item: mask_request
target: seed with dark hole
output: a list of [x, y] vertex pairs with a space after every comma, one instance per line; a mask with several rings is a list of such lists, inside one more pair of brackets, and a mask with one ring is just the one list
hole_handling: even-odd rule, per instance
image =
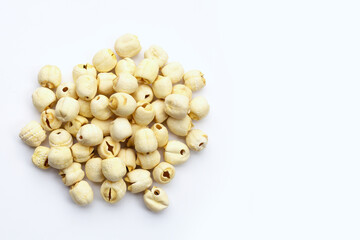
[[149, 94], [147, 94], [146, 93], [145, 98], [147, 98], [151, 95]]
[[95, 99], [98, 100], [100, 99], [100, 96], [99, 96]]
[[112, 153], [114, 156], [113, 148], [115, 147], [111, 146], [106, 140], [107, 148], [108, 146], [108, 151]]
[[70, 125], [71, 128], [73, 125], [71, 121], [69, 125]]
[[62, 133], [61, 132], [57, 132], [58, 135]]
[[64, 92], [68, 91], [68, 87], [65, 87], [62, 89], [63, 91]]
[[180, 152], [181, 156], [182, 155], [186, 152], [185, 151], [183, 148]]
[[203, 142], [199, 144], [199, 147], [201, 147], [204, 143]]
[[157, 124], [156, 127], [156, 128], [160, 130], [161, 129], [162, 129], [161, 125]]
[[163, 177], [168, 178], [170, 178], [170, 173], [168, 171], [164, 171], [163, 173]]
[[86, 69], [87, 69], [87, 65], [83, 65], [83, 68]]
[[44, 166], [47, 166], [45, 167], [49, 166], [48, 163], [48, 159], [46, 159], [45, 163], [44, 161]]
[[159, 195], [160, 193], [160, 191], [159, 190], [155, 190], [154, 193], [155, 195]]
[[110, 187], [109, 192], [109, 202], [111, 199], [111, 191], [112, 189]]
[[51, 128], [49, 120], [46, 118], [46, 120], [45, 120], [48, 127]]
[[83, 139], [83, 137], [81, 136], [79, 136], [79, 139]]

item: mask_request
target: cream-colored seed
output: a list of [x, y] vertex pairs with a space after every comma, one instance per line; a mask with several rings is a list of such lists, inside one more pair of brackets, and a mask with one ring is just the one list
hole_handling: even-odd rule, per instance
[[69, 192], [72, 199], [75, 203], [81, 206], [84, 206], [90, 204], [93, 200], [93, 191], [91, 187], [88, 182], [87, 182], [83, 180], [75, 184], [70, 188]]
[[136, 78], [128, 72], [123, 72], [119, 73], [117, 78], [114, 79], [113, 84], [113, 89], [117, 92], [121, 92], [131, 94], [135, 92], [138, 87], [138, 83]]
[[124, 180], [120, 179], [119, 181], [113, 182], [107, 180], [102, 183], [100, 190], [102, 196], [105, 201], [110, 203], [113, 204], [117, 202], [123, 198], [126, 192], [126, 182], [125, 184]]
[[130, 148], [121, 148], [120, 153], [119, 151], [118, 158], [119, 158], [125, 163], [126, 167], [129, 172], [135, 169], [136, 167], [136, 154], [134, 150]]
[[164, 160], [169, 163], [175, 165], [181, 164], [187, 161], [190, 156], [190, 151], [188, 147], [183, 143], [179, 141], [175, 140], [170, 140], [172, 141], [169, 141], [165, 148], [164, 156]]
[[163, 147], [167, 144], [168, 140], [168, 132], [167, 128], [163, 125], [159, 123], [155, 123], [151, 128], [151, 129], [154, 133], [158, 142], [158, 147]]
[[101, 94], [108, 96], [109, 96], [114, 93], [113, 84], [114, 79], [118, 78], [117, 77], [115, 74], [110, 72], [111, 73], [99, 73], [97, 77], [98, 87], [98, 93]]
[[86, 64], [79, 64], [74, 67], [72, 73], [74, 82], [76, 82], [76, 81], [80, 76], [85, 75], [89, 75], [94, 77], [95, 78], [96, 78], [97, 72], [94, 66], [88, 63]]
[[157, 183], [165, 184], [168, 183], [174, 178], [175, 174], [175, 170], [174, 166], [166, 162], [162, 162], [156, 166], [153, 170], [152, 175], [154, 179]]
[[159, 75], [152, 85], [152, 89], [154, 93], [155, 96], [160, 99], [164, 99], [164, 98], [172, 93], [172, 83], [170, 78], [168, 77], [164, 77]]
[[135, 134], [134, 142], [135, 148], [138, 153], [149, 153], [155, 151], [158, 147], [158, 143], [156, 137], [154, 133], [151, 129], [147, 128], [142, 128], [138, 130], [137, 130]]
[[127, 173], [126, 177], [124, 179], [127, 183], [128, 181], [128, 190], [133, 193], [138, 193], [144, 191], [151, 186], [152, 182], [153, 182], [151, 178], [150, 173], [148, 170], [140, 169], [136, 169], [132, 171]]
[[59, 86], [61, 82], [61, 73], [60, 69], [56, 66], [52, 65], [46, 65], [40, 69], [40, 71], [38, 75], [38, 81], [41, 86], [49, 88], [55, 88]]
[[154, 95], [152, 89], [149, 85], [148, 85], [143, 84], [139, 85], [135, 92], [132, 95], [137, 102], [141, 101], [145, 101], [150, 103], [153, 99]]
[[157, 150], [153, 151], [155, 152], [147, 153], [138, 153], [137, 155], [137, 159], [136, 161], [139, 166], [141, 166], [142, 169], [151, 169], [158, 165], [160, 162], [161, 157], [159, 151]]
[[72, 136], [76, 137], [76, 135], [80, 128], [84, 125], [88, 123], [88, 121], [85, 117], [78, 115], [72, 120], [66, 123], [65, 124], [64, 126], [65, 130], [69, 132]]
[[110, 158], [102, 160], [102, 172], [105, 178], [110, 181], [114, 182], [118, 181], [124, 177], [126, 173], [126, 166], [125, 164], [120, 158], [116, 157], [114, 158]]
[[80, 106], [78, 101], [73, 98], [69, 97], [62, 97], [57, 103], [55, 109], [55, 114], [56, 118], [63, 122], [65, 122], [72, 121], [78, 114], [80, 110]]
[[92, 100], [95, 96], [97, 92], [97, 82], [96, 78], [90, 75], [80, 75], [76, 81], [76, 92], [79, 97], [80, 98], [86, 101], [88, 101]]
[[146, 189], [144, 196], [143, 195], [144, 202], [147, 208], [152, 211], [154, 212], [158, 212], [163, 210], [167, 208], [169, 204], [169, 202], [168, 197], [166, 193], [163, 189], [154, 186], [151, 190]]
[[73, 156], [73, 161], [81, 163], [86, 162], [94, 156], [94, 151], [95, 151], [94, 147], [88, 146], [86, 146], [80, 143], [76, 143], [72, 146], [71, 147], [72, 154]]
[[110, 125], [109, 131], [110, 129], [110, 135], [112, 138], [113, 139], [118, 142], [120, 141], [122, 142], [132, 135], [132, 128], [130, 122], [125, 118], [116, 118]]
[[102, 95], [99, 95], [97, 96], [91, 100], [90, 107], [92, 115], [96, 118], [100, 120], [106, 120], [110, 118], [113, 114], [111, 110], [110, 110], [108, 106], [109, 104], [109, 100], [106, 96]]
[[79, 114], [84, 117], [89, 118], [93, 118], [93, 116], [91, 112], [90, 101], [86, 101], [82, 99], [78, 99], [78, 102], [80, 107]]
[[50, 148], [42, 146], [37, 146], [39, 147], [36, 147], [32, 156], [32, 161], [35, 166], [41, 169], [47, 169], [49, 168], [48, 159], [48, 153], [49, 155]]
[[55, 114], [55, 110], [51, 109], [46, 109], [48, 110], [44, 110], [41, 114], [41, 124], [43, 128], [47, 131], [51, 131], [57, 129], [61, 127], [62, 123], [60, 120], [56, 118]]
[[51, 147], [48, 156], [48, 162], [50, 166], [56, 169], [60, 169], [60, 170], [68, 167], [73, 163], [73, 159], [72, 154], [70, 148], [66, 147]]
[[95, 118], [94, 118], [91, 120], [91, 124], [93, 124], [97, 126], [103, 131], [103, 135], [106, 136], [110, 135], [110, 126], [111, 122], [115, 119], [111, 118], [107, 120], [101, 121], [103, 120], [99, 120]]
[[135, 135], [137, 131], [138, 130], [145, 127], [146, 126], [142, 126], [134, 123], [132, 125], [131, 123], [132, 133], [131, 137], [128, 139], [127, 143], [127, 147], [134, 147], [135, 145], [134, 146], [134, 141]]
[[121, 73], [126, 72], [132, 74], [130, 75], [134, 75], [136, 67], [136, 65], [134, 61], [130, 58], [125, 58], [120, 60], [119, 60], [115, 68], [115, 72], [117, 76], [118, 75]]
[[100, 157], [104, 159], [110, 158], [114, 158], [115, 157], [119, 154], [120, 150], [120, 143], [114, 140], [110, 137], [105, 137], [100, 145], [98, 146], [97, 151]]
[[180, 82], [184, 74], [184, 70], [181, 64], [177, 62], [171, 62], [166, 65], [161, 69], [161, 73], [165, 76], [170, 78], [173, 84]]
[[39, 112], [41, 112], [51, 107], [55, 103], [56, 99], [55, 93], [51, 90], [48, 88], [43, 87], [39, 87], [33, 92], [32, 97], [33, 104]]
[[176, 84], [178, 85], [174, 85], [172, 90], [172, 94], [178, 94], [187, 96], [189, 99], [190, 102], [192, 98], [192, 93], [191, 89], [186, 86], [182, 84]]
[[56, 98], [59, 99], [63, 97], [71, 97], [75, 99], [79, 99], [78, 98], [75, 87], [75, 83], [73, 82], [67, 82], [59, 85], [56, 90]]
[[199, 151], [203, 150], [206, 146], [208, 141], [208, 136], [202, 131], [198, 129], [194, 129], [190, 131], [186, 137], [186, 143], [191, 150], [195, 151]]
[[144, 53], [144, 57], [150, 59], [155, 60], [157, 63], [159, 67], [161, 67], [165, 65], [168, 59], [168, 55], [165, 50], [161, 47], [156, 45], [151, 45]]
[[28, 145], [32, 147], [38, 147], [46, 138], [46, 133], [45, 131], [39, 123], [34, 121], [31, 121], [20, 130], [19, 136], [22, 141]]
[[140, 42], [139, 41], [136, 35], [130, 34], [126, 34], [120, 37], [116, 40], [114, 48], [117, 54], [122, 58], [132, 57], [136, 55], [140, 52], [141, 48]]
[[194, 120], [199, 120], [205, 117], [208, 113], [210, 108], [206, 98], [202, 97], [203, 96], [198, 96], [191, 100], [190, 105], [190, 111], [189, 116]]
[[191, 118], [188, 116], [187, 116], [184, 118], [179, 120], [171, 117], [170, 116], [167, 120], [167, 125], [170, 131], [176, 135], [179, 136], [186, 136], [190, 130], [193, 126]]
[[168, 117], [167, 113], [165, 111], [165, 102], [162, 100], [158, 99], [151, 103], [155, 113], [154, 121], [157, 123], [161, 123], [165, 121]]
[[49, 145], [52, 147], [71, 147], [73, 143], [73, 138], [70, 133], [63, 129], [57, 129], [53, 131], [52, 131], [49, 136]]
[[114, 52], [110, 49], [102, 49], [95, 54], [92, 60], [92, 62], [97, 71], [102, 73], [104, 72], [108, 72], [115, 68], [115, 67], [117, 63], [117, 59]]
[[63, 183], [67, 186], [70, 186], [80, 181], [84, 178], [85, 174], [81, 167], [81, 164], [79, 163], [72, 163], [70, 166], [62, 170], [60, 170], [59, 174], [62, 178]]
[[141, 101], [136, 104], [138, 105], [134, 113], [133, 114], [133, 118], [136, 123], [136, 124], [145, 126], [149, 124], [154, 118], [155, 114], [155, 112], [153, 109], [151, 103]]
[[95, 125], [93, 124], [86, 124], [80, 128], [77, 134], [77, 141], [81, 143], [86, 146], [95, 146], [101, 143], [103, 139], [103, 133], [101, 129]]
[[150, 84], [154, 82], [157, 76], [159, 71], [159, 67], [157, 61], [150, 59], [143, 59], [139, 64], [136, 69], [134, 75], [141, 83]]
[[184, 81], [185, 85], [191, 89], [192, 91], [196, 91], [201, 89], [202, 88], [206, 85], [206, 81], [204, 77], [203, 78], [204, 74], [197, 70], [193, 70], [186, 72], [183, 77], [184, 77]]
[[101, 166], [102, 164], [102, 159], [100, 158], [92, 158], [86, 162], [85, 167], [85, 172], [88, 179], [93, 182], [103, 182], [105, 179], [104, 175], [103, 175]]
[[189, 110], [189, 100], [186, 96], [178, 94], [169, 94], [165, 99], [165, 111], [169, 116], [174, 118], [177, 119], [183, 119], [188, 114]]
[[130, 115], [135, 111], [136, 107], [136, 102], [134, 98], [130, 95], [125, 93], [114, 93], [109, 99], [109, 107], [112, 112], [116, 115], [122, 117], [126, 117]]

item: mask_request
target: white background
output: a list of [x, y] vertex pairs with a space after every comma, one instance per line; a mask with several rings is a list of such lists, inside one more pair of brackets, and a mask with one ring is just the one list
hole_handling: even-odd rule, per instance
[[[3, 2], [0, 11], [0, 43], [1, 115], [0, 234], [2, 239], [160, 239], [348, 239], [360, 239], [360, 171], [359, 154], [360, 134], [359, 94], [360, 80], [360, 6], [358, 1], [184, 1], [11, 1]], [[41, 171], [31, 164], [32, 149], [23, 144], [18, 137], [21, 127], [39, 116], [31, 102], [32, 91], [37, 87], [37, 72], [44, 64], [55, 64], [61, 68], [64, 81], [71, 81], [71, 72], [74, 65], [91, 61], [93, 54], [101, 48], [112, 48], [116, 37], [128, 32], [138, 35], [144, 49], [154, 43], [161, 45], [168, 53], [171, 61], [180, 61], [187, 70], [195, 68], [204, 71], [208, 86], [195, 95], [206, 95], [211, 105], [209, 117], [194, 124], [209, 134], [209, 145], [204, 151], [191, 157], [187, 163], [176, 168], [176, 178], [164, 188], [170, 197], [170, 208], [159, 214], [153, 214], [144, 207], [142, 196], [129, 193], [117, 205], [109, 205], [101, 199], [98, 186], [94, 186], [95, 198], [93, 203], [85, 208], [78, 207], [71, 201], [68, 191], [55, 170]]]

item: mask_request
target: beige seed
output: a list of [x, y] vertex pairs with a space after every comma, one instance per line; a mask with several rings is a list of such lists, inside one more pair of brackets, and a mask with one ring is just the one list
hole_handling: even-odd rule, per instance
[[137, 159], [136, 161], [139, 166], [141, 166], [142, 169], [151, 169], [158, 165], [160, 162], [161, 157], [159, 151], [157, 150], [153, 151], [155, 152], [147, 153], [138, 153], [137, 155]]
[[49, 168], [48, 159], [48, 155], [50, 151], [50, 148], [42, 146], [37, 146], [39, 147], [36, 147], [32, 156], [32, 161], [35, 166], [41, 169], [47, 169]]
[[94, 147], [88, 146], [86, 146], [80, 143], [75, 143], [71, 148], [72, 153], [74, 161], [77, 162], [81, 163], [86, 162], [94, 156], [94, 151], [95, 151]]
[[186, 136], [193, 126], [192, 121], [190, 117], [186, 115], [186, 117], [180, 120], [169, 117], [167, 120], [167, 125], [170, 131], [176, 135], [179, 136]]
[[52, 131], [61, 127], [62, 123], [59, 119], [56, 118], [55, 114], [55, 110], [51, 109], [46, 109], [48, 110], [44, 110], [41, 114], [41, 126], [47, 131]]
[[118, 77], [120, 73], [122, 73], [126, 72], [132, 74], [130, 75], [134, 75], [136, 67], [136, 65], [134, 61], [130, 58], [125, 58], [120, 60], [119, 60], [115, 68], [115, 72]]
[[181, 64], [177, 62], [173, 62], [166, 64], [161, 70], [161, 74], [162, 72], [163, 76], [168, 77], [170, 78], [173, 84], [180, 82], [183, 77], [184, 71], [184, 70]]
[[73, 159], [72, 154], [70, 148], [66, 147], [51, 147], [48, 156], [48, 162], [50, 166], [56, 169], [60, 169], [59, 170], [69, 167], [73, 162]]
[[40, 69], [40, 71], [38, 75], [38, 81], [41, 86], [49, 88], [55, 88], [59, 86], [61, 82], [61, 73], [60, 69], [56, 66], [52, 65], [46, 65]]
[[162, 100], [158, 99], [151, 103], [155, 113], [154, 120], [157, 123], [161, 123], [165, 121], [168, 117], [167, 113], [165, 111], [165, 102]]
[[97, 71], [102, 73], [112, 71], [110, 70], [114, 69], [117, 63], [117, 59], [114, 52], [110, 49], [101, 49], [103, 50], [99, 50], [94, 56], [92, 60], [92, 62]]
[[93, 200], [93, 191], [91, 187], [86, 181], [83, 180], [75, 184], [70, 188], [69, 192], [72, 199], [75, 203], [81, 206], [84, 206], [90, 204]]
[[66, 122], [64, 127], [66, 131], [68, 131], [72, 136], [76, 137], [76, 135], [81, 127], [86, 124], [88, 123], [88, 121], [85, 117], [78, 115], [72, 120], [68, 122]]
[[201, 89], [202, 88], [206, 85], [206, 81], [204, 77], [203, 78], [204, 74], [197, 70], [193, 70], [186, 72], [183, 77], [185, 85], [191, 89], [192, 91], [196, 91]]
[[153, 170], [152, 175], [154, 179], [157, 183], [165, 184], [168, 183], [174, 178], [175, 174], [175, 170], [174, 166], [166, 162], [162, 162], [156, 166]]
[[175, 140], [172, 140], [168, 142], [169, 143], [165, 146], [164, 159], [165, 161], [173, 165], [176, 165], [181, 164], [185, 162], [189, 159], [190, 155], [190, 151], [188, 147], [183, 143], [179, 141]]
[[117, 202], [123, 198], [126, 193], [126, 186], [125, 182], [121, 179], [119, 181], [113, 182], [107, 180], [102, 183], [100, 191], [102, 196], [105, 201], [110, 203], [113, 204]]
[[135, 110], [136, 106], [136, 102], [132, 96], [128, 94], [124, 93], [114, 93], [109, 99], [109, 107], [112, 112], [116, 115], [120, 117], [126, 117], [132, 114]]
[[143, 195], [144, 202], [147, 208], [152, 211], [154, 212], [158, 212], [163, 210], [167, 208], [169, 204], [169, 202], [168, 197], [166, 193], [163, 189], [154, 186], [151, 190], [146, 190], [144, 196]]
[[142, 128], [138, 130], [137, 130], [135, 134], [134, 142], [135, 148], [138, 153], [147, 153], [154, 152], [158, 147], [158, 143], [156, 137], [154, 133], [151, 129], [147, 128]]
[[140, 85], [139, 85], [135, 92], [132, 95], [136, 101], [137, 102], [141, 101], [148, 102], [150, 103], [153, 99], [154, 95], [152, 89], [149, 85], [142, 84]]
[[93, 182], [103, 182], [105, 179], [104, 175], [103, 175], [101, 166], [102, 164], [102, 159], [100, 158], [92, 158], [86, 162], [85, 167], [85, 172], [88, 179]]
[[97, 151], [100, 157], [104, 159], [110, 158], [114, 158], [115, 157], [119, 154], [120, 150], [120, 143], [114, 140], [110, 137], [105, 137], [100, 145], [98, 146]]
[[56, 101], [56, 97], [54, 92], [48, 88], [43, 87], [39, 87], [33, 92], [32, 97], [33, 104], [39, 112], [41, 112], [53, 106]]
[[130, 148], [121, 148], [120, 153], [119, 151], [118, 157], [125, 163], [126, 167], [129, 172], [135, 169], [136, 167], [136, 154], [134, 150]]
[[34, 121], [30, 121], [26, 126], [21, 129], [19, 136], [22, 141], [28, 145], [32, 147], [38, 147], [46, 138], [46, 133], [40, 124]]
[[206, 146], [208, 142], [208, 136], [202, 131], [198, 129], [194, 129], [190, 131], [186, 137], [186, 143], [190, 149], [195, 151], [199, 151], [203, 150]]
[[140, 52], [141, 48], [140, 42], [139, 41], [136, 35], [130, 34], [126, 34], [120, 37], [116, 40], [114, 48], [117, 54], [122, 58], [132, 57], [136, 55]]
[[75, 99], [78, 99], [78, 97], [76, 93], [75, 84], [74, 82], [67, 82], [59, 85], [56, 90], [56, 98], [59, 99], [63, 97], [71, 97]]
[[113, 85], [113, 81], [118, 77], [116, 75], [110, 72], [111, 73], [100, 73], [97, 75], [98, 89], [98, 93], [104, 95], [109, 96], [114, 93]]
[[70, 133], [63, 129], [57, 129], [53, 131], [52, 131], [49, 136], [49, 145], [52, 147], [71, 147], [73, 143], [73, 138]]
[[159, 67], [157, 62], [154, 60], [145, 58], [145, 59], [142, 60], [137, 67], [134, 75], [141, 83], [150, 84], [154, 82], [157, 76], [159, 71]]
[[128, 190], [133, 193], [138, 193], [144, 191], [151, 186], [152, 182], [151, 175], [150, 177], [150, 173], [148, 170], [140, 169], [136, 169], [132, 171], [127, 173], [126, 177], [124, 179], [128, 184]]
[[84, 177], [85, 176], [84, 172], [81, 168], [81, 164], [79, 163], [72, 163], [70, 166], [62, 170], [60, 170], [59, 174], [62, 178], [63, 183], [67, 186], [70, 186], [82, 180]]
[[163, 147], [167, 144], [168, 140], [168, 132], [167, 128], [163, 125], [159, 123], [155, 123], [151, 128], [151, 129], [154, 133], [156, 137], [158, 143], [158, 147]]
[[110, 110], [108, 106], [109, 104], [109, 99], [104, 95], [99, 95], [97, 96], [91, 100], [90, 107], [91, 112], [94, 117], [100, 120], [106, 120], [110, 118], [113, 114], [111, 110]]
[[89, 75], [94, 77], [95, 78], [96, 78], [97, 72], [94, 66], [88, 63], [86, 64], [79, 64], [74, 67], [72, 73], [74, 82], [76, 82], [76, 81], [80, 76], [85, 75]]

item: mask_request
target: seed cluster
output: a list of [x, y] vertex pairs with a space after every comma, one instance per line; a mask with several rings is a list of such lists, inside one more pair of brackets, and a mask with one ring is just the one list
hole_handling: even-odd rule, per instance
[[[127, 191], [134, 193], [142, 192], [145, 205], [151, 210], [156, 212], [167, 208], [169, 204], [168, 196], [163, 189], [152, 185], [154, 181], [160, 184], [167, 184], [175, 177], [175, 165], [185, 163], [190, 158], [190, 150], [201, 151], [207, 145], [208, 137], [203, 131], [193, 128], [193, 122], [203, 118], [209, 113], [209, 104], [203, 96], [192, 98], [192, 92], [200, 90], [206, 83], [202, 73], [196, 69], [185, 73], [181, 64], [177, 62], [168, 62], [168, 54], [160, 46], [152, 45], [144, 53], [144, 58], [137, 66], [131, 58], [141, 52], [141, 45], [136, 35], [126, 34], [116, 40], [114, 48], [118, 56], [123, 59], [118, 60], [112, 49], [102, 49], [95, 54], [91, 64], [78, 64], [73, 69], [73, 82], [61, 82], [62, 78], [60, 69], [52, 65], [47, 65], [41, 68], [38, 77], [40, 87], [35, 90], [32, 96], [34, 106], [41, 113], [40, 122], [32, 121], [21, 130], [19, 136], [28, 145], [35, 148], [32, 158], [34, 165], [41, 169], [54, 168], [58, 170], [64, 184], [70, 187], [70, 195], [74, 202], [82, 206], [93, 202], [93, 190], [84, 177], [93, 182], [101, 184], [100, 191], [104, 200], [112, 204], [122, 199]], [[168, 128], [174, 134], [185, 139], [185, 143], [177, 140], [169, 140]], [[50, 147], [40, 146], [45, 140], [47, 135], [46, 131], [50, 133], [48, 139]], [[164, 148], [163, 162], [158, 148]]]

